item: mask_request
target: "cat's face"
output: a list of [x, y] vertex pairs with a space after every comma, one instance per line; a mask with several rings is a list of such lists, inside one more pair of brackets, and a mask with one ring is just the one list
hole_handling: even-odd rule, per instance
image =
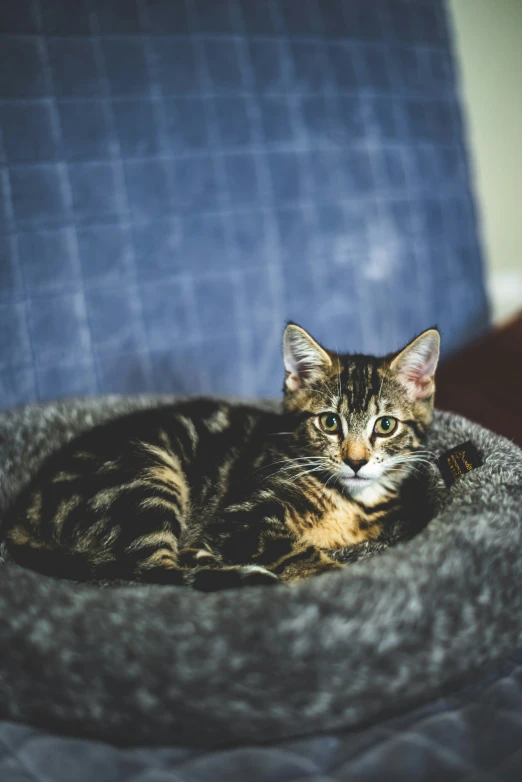
[[311, 469], [328, 484], [336, 486], [352, 496], [372, 492], [377, 496], [380, 490], [394, 487], [423, 460], [422, 441], [432, 418], [435, 386], [434, 375], [439, 355], [440, 339], [436, 328], [426, 331], [397, 353], [381, 358], [359, 355], [340, 355], [324, 349], [306, 332], [298, 326], [291, 324], [286, 329], [284, 338], [285, 382], [285, 410], [299, 417], [293, 436], [304, 472]]

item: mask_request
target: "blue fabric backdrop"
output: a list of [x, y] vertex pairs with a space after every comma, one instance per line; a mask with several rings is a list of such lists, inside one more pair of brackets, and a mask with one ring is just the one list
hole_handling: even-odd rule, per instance
[[0, 12], [0, 404], [4, 406], [63, 395], [152, 390], [268, 395], [278, 393], [282, 383], [280, 340], [285, 319], [295, 319], [334, 349], [358, 351], [389, 351], [435, 321], [442, 327], [446, 351], [477, 335], [488, 319], [447, 15], [441, 0], [272, 0], [73, 0], [18, 0], [3, 3]]

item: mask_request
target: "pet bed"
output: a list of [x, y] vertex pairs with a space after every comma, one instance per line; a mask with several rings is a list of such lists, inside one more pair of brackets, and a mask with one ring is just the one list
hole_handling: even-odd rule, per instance
[[[187, 745], [203, 748], [284, 740], [312, 733], [358, 728], [432, 698], [511, 651], [522, 641], [522, 512], [522, 453], [513, 444], [459, 417], [437, 411], [428, 446], [437, 455], [470, 440], [484, 463], [446, 487], [436, 461], [430, 469], [429, 486], [438, 513], [417, 537], [340, 572], [288, 587], [246, 589], [208, 595], [185, 589], [154, 586], [117, 586], [107, 589], [46, 578], [4, 561], [0, 566], [0, 717], [53, 731], [124, 745]], [[0, 416], [0, 514], [49, 452], [80, 431], [110, 417], [142, 407], [166, 403], [167, 397], [108, 398], [29, 407]]]

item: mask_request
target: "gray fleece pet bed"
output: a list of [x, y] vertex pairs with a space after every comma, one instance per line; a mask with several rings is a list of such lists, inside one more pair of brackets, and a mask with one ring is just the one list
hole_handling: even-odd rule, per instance
[[[207, 595], [179, 588], [152, 586], [102, 588], [53, 580], [4, 562], [0, 566], [0, 716], [73, 735], [96, 737], [118, 744], [186, 744], [205, 747], [247, 742], [264, 742], [321, 731], [357, 726], [429, 698], [512, 650], [522, 641], [522, 452], [511, 443], [459, 417], [437, 411], [428, 446], [436, 455], [471, 439], [484, 463], [447, 488], [435, 463], [429, 473], [429, 490], [439, 511], [419, 536], [337, 573], [289, 587], [247, 589]], [[80, 431], [117, 414], [171, 400], [164, 397], [127, 399], [107, 398], [34, 407], [0, 415], [0, 516], [48, 453]]]

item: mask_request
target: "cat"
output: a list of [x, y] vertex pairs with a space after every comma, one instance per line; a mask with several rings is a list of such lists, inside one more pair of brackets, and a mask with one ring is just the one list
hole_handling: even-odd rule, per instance
[[426, 458], [422, 447], [433, 413], [436, 369], [440, 344], [438, 329], [428, 329], [398, 352], [381, 358], [361, 355], [340, 355], [324, 348], [300, 326], [290, 322], [284, 331], [283, 354], [285, 371], [283, 408], [272, 411], [249, 405], [198, 398], [131, 414], [85, 432], [49, 458], [8, 514], [4, 526], [5, 545], [14, 561], [51, 575], [79, 580], [125, 580], [189, 586], [206, 591], [249, 585], [289, 583], [345, 567], [331, 552], [375, 544], [376, 548], [404, 511], [403, 487]]

